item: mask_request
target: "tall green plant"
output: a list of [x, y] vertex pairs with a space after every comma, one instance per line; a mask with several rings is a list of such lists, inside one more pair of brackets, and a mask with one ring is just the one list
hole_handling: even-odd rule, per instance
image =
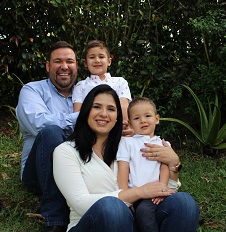
[[162, 121], [167, 121], [176, 122], [184, 126], [200, 141], [202, 145], [203, 151], [210, 155], [215, 155], [219, 149], [226, 149], [226, 122], [220, 129], [221, 117], [221, 112], [219, 108], [218, 99], [217, 93], [216, 95], [214, 103], [209, 102], [208, 105], [208, 115], [206, 112], [202, 103], [195, 93], [194, 93], [192, 89], [185, 85], [183, 85], [192, 95], [194, 99], [195, 100], [199, 111], [200, 125], [200, 132], [191, 127], [190, 125], [183, 121], [179, 119], [173, 118], [161, 118]]

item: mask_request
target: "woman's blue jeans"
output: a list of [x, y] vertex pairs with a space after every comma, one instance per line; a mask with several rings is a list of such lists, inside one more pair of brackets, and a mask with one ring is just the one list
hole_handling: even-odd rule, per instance
[[42, 197], [41, 199], [40, 212], [45, 219], [45, 226], [67, 226], [69, 222], [69, 208], [67, 205], [66, 201], [56, 185], [54, 180], [53, 173], [52, 154], [55, 147], [64, 142], [65, 138], [64, 131], [60, 127], [55, 125], [51, 125], [46, 127], [39, 132], [35, 140], [30, 153], [26, 162], [22, 177], [22, 181], [28, 189], [41, 195]]
[[199, 209], [193, 197], [189, 194], [185, 192], [177, 192], [168, 197], [167, 197], [159, 204], [157, 208], [156, 215], [157, 222], [159, 225], [159, 231], [162, 232], [196, 232], [198, 226], [199, 218]]
[[69, 232], [128, 232], [133, 231], [133, 217], [132, 213], [125, 203], [119, 199], [115, 197], [104, 197], [99, 200], [90, 207], [80, 220], [78, 224], [69, 230]]
[[[114, 197], [104, 197], [92, 205], [88, 211], [82, 217], [77, 225], [69, 230], [69, 232], [138, 232], [138, 230], [132, 214], [128, 207], [120, 200]], [[198, 224], [199, 218], [199, 210], [197, 205], [195, 201], [191, 195], [187, 193], [183, 192], [178, 192], [164, 199], [164, 201], [159, 204], [157, 208], [156, 215], [157, 222], [159, 226], [159, 232], [196, 232]]]

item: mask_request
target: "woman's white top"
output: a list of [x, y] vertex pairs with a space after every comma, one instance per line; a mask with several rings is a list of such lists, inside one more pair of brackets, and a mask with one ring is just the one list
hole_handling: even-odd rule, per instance
[[56, 183], [60, 191], [61, 191], [65, 198], [71, 211], [70, 214], [70, 223], [68, 227], [68, 231], [72, 227], [76, 225], [80, 219], [89, 208], [98, 200], [106, 196], [111, 196], [118, 197], [118, 194], [121, 190], [118, 189], [117, 178], [117, 163], [115, 160], [113, 170], [106, 164], [93, 152], [90, 162], [84, 163], [80, 158], [78, 151], [73, 147], [75, 146], [74, 142], [65, 142], [55, 148], [53, 155], [53, 172]]

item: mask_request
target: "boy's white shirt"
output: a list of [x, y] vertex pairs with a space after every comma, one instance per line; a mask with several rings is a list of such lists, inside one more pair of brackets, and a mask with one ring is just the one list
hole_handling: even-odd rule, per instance
[[123, 77], [111, 77], [110, 73], [106, 73], [104, 78], [106, 79], [102, 80], [98, 77], [100, 76], [92, 75], [84, 80], [79, 81], [76, 85], [73, 91], [72, 96], [72, 101], [75, 102], [82, 103], [87, 94], [95, 87], [102, 84], [106, 84], [108, 85], [115, 90], [119, 98], [127, 98], [130, 102], [131, 100], [131, 95], [128, 83]]
[[[122, 137], [119, 146], [116, 159], [119, 161], [124, 161], [128, 162], [130, 167], [129, 180], [128, 186], [131, 188], [141, 186], [147, 183], [152, 182], [159, 181], [160, 167], [160, 162], [155, 161], [151, 161], [142, 156], [140, 149], [144, 147], [144, 143], [148, 143], [155, 144], [162, 146], [162, 141], [159, 136], [155, 136], [151, 138], [147, 135], [141, 135], [137, 134], [132, 137]], [[169, 179], [168, 186], [172, 189], [177, 190], [181, 185], [180, 180], [176, 181]], [[169, 145], [171, 143], [167, 142]]]

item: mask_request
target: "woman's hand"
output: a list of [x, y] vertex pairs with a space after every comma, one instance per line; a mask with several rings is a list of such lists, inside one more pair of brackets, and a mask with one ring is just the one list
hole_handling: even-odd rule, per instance
[[151, 182], [140, 187], [132, 188], [119, 192], [119, 198], [123, 201], [131, 204], [138, 200], [143, 199], [150, 199], [158, 197], [165, 197], [169, 196], [174, 193], [175, 193], [175, 191], [169, 188], [162, 183], [158, 182]]
[[[154, 144], [145, 143], [146, 148], [142, 148], [141, 151], [143, 156], [147, 158], [149, 160], [158, 161], [163, 163], [169, 166], [170, 167], [175, 167], [180, 161], [178, 156], [165, 140], [163, 138], [162, 142], [163, 146], [161, 146]], [[169, 177], [171, 180], [178, 181], [179, 173], [177, 173], [170, 171], [170, 173]]]
[[151, 198], [151, 199], [159, 197], [165, 197], [171, 195], [173, 193], [175, 193], [175, 191], [170, 189], [169, 187], [164, 184], [159, 182], [153, 182], [144, 185], [140, 187], [139, 187], [141, 191], [142, 196], [141, 194], [142, 199], [146, 199]]
[[158, 161], [164, 163], [170, 167], [172, 167], [176, 166], [179, 162], [179, 158], [178, 156], [171, 147], [167, 144], [165, 140], [163, 138], [162, 142], [163, 146], [161, 146], [154, 144], [145, 143], [146, 148], [142, 148], [141, 151], [143, 156], [147, 158], [149, 160]]

